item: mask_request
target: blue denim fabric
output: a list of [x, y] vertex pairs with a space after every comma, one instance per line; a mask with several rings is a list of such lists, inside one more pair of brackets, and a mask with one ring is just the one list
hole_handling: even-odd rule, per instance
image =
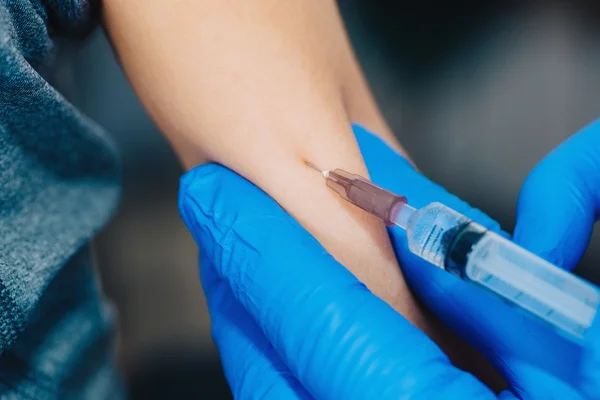
[[51, 66], [56, 36], [76, 36], [93, 24], [94, 5], [87, 0], [0, 0], [0, 398], [115, 398], [121, 395], [121, 385], [114, 368], [111, 314], [97, 287], [88, 242], [114, 211], [119, 195], [119, 176], [115, 152], [103, 131], [70, 105], [42, 76]]

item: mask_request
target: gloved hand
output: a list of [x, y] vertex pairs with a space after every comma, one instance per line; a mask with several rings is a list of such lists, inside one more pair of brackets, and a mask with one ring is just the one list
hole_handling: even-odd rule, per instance
[[[511, 391], [521, 399], [559, 399], [600, 398], [591, 386], [582, 389], [587, 378], [582, 373], [581, 364], [599, 352], [584, 350], [562, 338], [546, 327], [517, 312], [499, 300], [439, 269], [432, 267], [409, 251], [404, 230], [393, 228], [390, 233], [407, 282], [420, 298], [437, 316], [460, 336], [484, 354], [507, 380]], [[594, 193], [600, 193], [600, 184], [595, 188], [589, 183], [594, 169], [600, 178], [600, 135], [584, 132], [553, 153], [534, 170], [524, 186], [520, 197], [518, 219], [514, 240], [520, 245], [558, 265], [571, 268], [577, 263], [587, 244], [593, 223], [594, 209], [591, 199]], [[404, 194], [412, 205], [419, 208], [433, 201], [439, 201], [493, 230], [499, 227], [486, 216], [410, 169], [401, 169], [406, 162], [393, 153], [378, 138], [356, 131], [372, 180], [394, 192]], [[600, 381], [600, 366], [594, 370], [586, 369], [590, 381]], [[596, 144], [582, 135], [595, 136]], [[600, 343], [600, 333], [591, 337]], [[566, 226], [572, 226], [577, 232], [569, 231]], [[594, 146], [596, 155], [590, 154]]]
[[[271, 199], [252, 184], [223, 167], [211, 165], [194, 169], [182, 179], [179, 210], [202, 250], [201, 273], [213, 324], [213, 336], [220, 351], [227, 378], [237, 398], [314, 398], [323, 399], [356, 398], [479, 399], [496, 398], [490, 390], [470, 375], [454, 368], [435, 344], [385, 303], [373, 295], [351, 274], [324, 251], [321, 245]], [[407, 279], [428, 306], [456, 331], [480, 349], [506, 377], [512, 389], [502, 393], [501, 398], [577, 399], [583, 396], [579, 389], [578, 350], [544, 328], [526, 319], [494, 298], [421, 261], [408, 252], [402, 231], [393, 229], [392, 236]], [[355, 132], [373, 181], [406, 196], [413, 205], [419, 207], [433, 201], [440, 201], [493, 229], [498, 229], [497, 224], [416, 172], [410, 164], [387, 147], [382, 141], [355, 126]]]
[[[523, 186], [519, 201], [517, 223], [514, 236], [516, 242], [547, 259], [554, 264], [569, 270], [573, 269], [580, 261], [588, 245], [595, 222], [600, 214], [600, 121], [595, 121], [565, 142], [544, 159], [532, 172]], [[580, 387], [592, 399], [600, 399], [600, 329], [594, 326], [595, 332], [590, 336], [588, 350], [583, 354]]]

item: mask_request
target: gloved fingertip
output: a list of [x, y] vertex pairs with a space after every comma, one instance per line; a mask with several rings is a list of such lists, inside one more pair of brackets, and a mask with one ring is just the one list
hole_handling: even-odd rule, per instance
[[199, 187], [209, 184], [211, 180], [217, 178], [219, 174], [227, 174], [228, 172], [233, 173], [226, 168], [218, 164], [212, 163], [204, 164], [193, 168], [182, 175], [180, 179], [180, 191], [186, 192], [191, 190], [195, 190]]
[[391, 147], [385, 140], [358, 124], [353, 124], [352, 126], [354, 134], [360, 149], [362, 155], [366, 162], [370, 174], [376, 173], [375, 171], [371, 171], [370, 159], [380, 158], [380, 162], [376, 165], [384, 165], [388, 168], [392, 169], [400, 167], [414, 169], [413, 164], [407, 159]]
[[597, 183], [600, 173], [600, 121], [595, 121], [564, 142], [541, 161], [527, 177], [520, 194], [518, 204], [518, 215], [514, 238], [520, 244], [554, 264], [571, 270], [580, 260], [588, 245], [597, 211], [600, 207], [600, 196]]
[[594, 207], [587, 202], [585, 195], [573, 186], [573, 179], [564, 169], [557, 173], [552, 172], [557, 166], [553, 163], [544, 161], [532, 173], [525, 182], [519, 196], [514, 241], [523, 247], [553, 264], [569, 270], [573, 269], [580, 261], [587, 247], [593, 229], [594, 219]]

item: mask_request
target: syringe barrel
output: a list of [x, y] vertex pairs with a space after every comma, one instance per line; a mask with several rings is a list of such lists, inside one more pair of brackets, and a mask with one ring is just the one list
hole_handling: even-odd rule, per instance
[[338, 193], [341, 197], [380, 219], [388, 226], [394, 225], [395, 216], [407, 202], [406, 197], [397, 195], [377, 186], [359, 175], [351, 174], [337, 168], [335, 171], [329, 171], [327, 175], [327, 186]]
[[[600, 293], [598, 288], [578, 277], [559, 268], [495, 233], [487, 231], [472, 245], [463, 265], [454, 264], [455, 267], [462, 267], [463, 278], [499, 296], [507, 301], [547, 322], [571, 338], [582, 340], [593, 321], [600, 301]], [[467, 247], [467, 243], [460, 244], [460, 237], [453, 246]], [[473, 239], [465, 238], [467, 242]]]
[[567, 272], [526, 250], [509, 240], [473, 222], [466, 217], [439, 203], [433, 203], [415, 212], [409, 223], [407, 231], [409, 246], [412, 252], [466, 281], [482, 288], [528, 314], [551, 325], [569, 339], [576, 341], [582, 339], [591, 325], [600, 302], [600, 292], [598, 288], [578, 277]]

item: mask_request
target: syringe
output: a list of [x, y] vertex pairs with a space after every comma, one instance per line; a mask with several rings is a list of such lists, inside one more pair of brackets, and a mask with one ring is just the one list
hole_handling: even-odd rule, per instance
[[600, 302], [600, 290], [593, 285], [557, 267], [501, 236], [490, 231], [461, 214], [440, 203], [432, 203], [418, 210], [407, 204], [407, 199], [377, 186], [363, 177], [338, 169], [331, 171], [324, 171], [307, 162], [309, 166], [319, 171], [325, 177], [327, 185], [344, 199], [377, 217], [389, 226], [397, 225], [406, 230], [409, 249], [418, 256], [462, 279], [490, 292], [529, 315], [549, 324], [566, 337], [576, 342], [581, 341], [592, 323]]

